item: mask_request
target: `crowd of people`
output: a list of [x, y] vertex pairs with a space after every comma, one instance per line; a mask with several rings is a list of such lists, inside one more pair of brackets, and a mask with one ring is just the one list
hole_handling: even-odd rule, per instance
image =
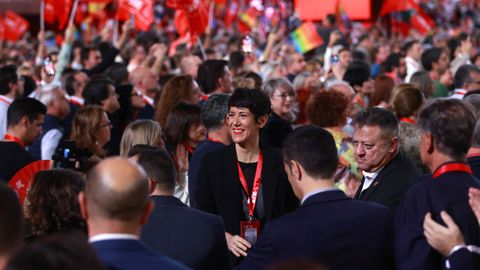
[[[315, 26], [325, 43], [303, 55], [288, 41], [287, 26], [271, 30], [262, 41], [254, 31], [245, 38], [219, 24], [210, 26], [195, 46], [182, 44], [172, 49], [171, 40], [159, 29], [138, 33], [132, 21], [123, 22], [118, 39], [109, 23], [89, 42], [76, 35], [73, 24], [67, 26], [61, 43], [53, 44], [42, 29], [35, 40], [27, 35], [19, 43], [2, 42], [0, 50], [0, 261], [0, 269], [303, 269], [480, 269], [480, 56], [480, 40], [476, 26], [464, 31], [445, 31], [454, 26], [444, 15], [435, 19], [444, 22], [428, 37], [412, 34], [404, 39], [390, 33], [380, 24], [363, 29], [356, 38], [340, 28], [341, 20], [331, 13]], [[24, 201], [13, 192], [26, 183], [12, 180], [16, 174], [37, 160], [53, 160], [53, 168], [35, 173]], [[36, 55], [27, 49], [33, 43]]]

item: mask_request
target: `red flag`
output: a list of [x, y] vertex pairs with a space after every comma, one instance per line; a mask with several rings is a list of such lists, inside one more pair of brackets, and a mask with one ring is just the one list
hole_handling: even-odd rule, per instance
[[180, 37], [182, 37], [187, 34], [187, 33], [189, 30], [189, 22], [187, 12], [183, 10], [176, 10], [174, 18], [174, 25], [176, 30]]
[[238, 8], [239, 7], [237, 2], [235, 1], [231, 1], [227, 10], [226, 13], [224, 20], [225, 27], [229, 28], [236, 19], [237, 18]]
[[5, 13], [4, 17], [5, 33], [5, 38], [8, 40], [15, 41], [19, 40], [28, 29], [29, 28], [29, 24], [27, 20], [22, 17], [14, 12], [13, 11], [7, 10]]
[[412, 0], [398, 1], [400, 0], [389, 0], [385, 1], [380, 12], [380, 16], [383, 16], [389, 14], [389, 13], [406, 11], [411, 10], [418, 10], [422, 9], [418, 6], [418, 4]]
[[193, 0], [167, 0], [166, 4], [169, 8], [178, 10], [179, 9], [184, 9], [186, 10], [190, 8], [193, 4]]
[[56, 8], [58, 0], [44, 0], [44, 18], [45, 22], [51, 24], [55, 23], [57, 14], [56, 13]]
[[119, 7], [117, 14], [117, 18], [120, 20], [126, 20], [130, 18], [130, 14], [134, 15], [135, 24], [135, 28], [142, 31], [148, 31], [151, 25], [154, 21], [153, 6], [153, 0], [120, 0]]
[[196, 36], [200, 35], [205, 32], [206, 27], [208, 26], [209, 20], [209, 4], [204, 1], [202, 1], [197, 8], [190, 12], [189, 11], [188, 18], [190, 27], [190, 31], [192, 35], [192, 36]]
[[411, 21], [410, 21], [413, 28], [422, 35], [427, 35], [432, 31], [436, 24], [434, 20], [427, 14], [421, 10], [416, 10], [411, 16]]

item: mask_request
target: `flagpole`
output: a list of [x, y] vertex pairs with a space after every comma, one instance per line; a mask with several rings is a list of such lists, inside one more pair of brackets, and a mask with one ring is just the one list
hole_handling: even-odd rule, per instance
[[204, 48], [202, 42], [201, 42], [199, 37], [197, 37], [197, 44], [199, 47], [200, 51], [202, 55], [202, 57], [204, 61], [207, 59], [206, 53]]
[[72, 25], [74, 21], [75, 15], [79, 2], [79, 0], [75, 0], [75, 1], [72, 8], [69, 20], [69, 25]]
[[40, 5], [40, 31], [43, 32], [45, 31], [44, 17], [44, 13], [45, 5], [44, 0], [41, 0]]

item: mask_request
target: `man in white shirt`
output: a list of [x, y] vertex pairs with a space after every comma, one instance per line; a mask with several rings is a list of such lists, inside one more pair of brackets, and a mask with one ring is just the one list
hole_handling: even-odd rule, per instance
[[154, 100], [159, 90], [159, 86], [157, 82], [158, 78], [151, 70], [143, 66], [139, 66], [130, 73], [129, 78], [130, 83], [133, 85], [134, 89], [138, 94], [142, 96], [146, 106], [140, 110], [139, 114], [139, 118], [144, 119], [153, 119], [155, 111], [155, 102]]
[[139, 238], [142, 225], [146, 222], [149, 215], [153, 209], [153, 205], [149, 198], [149, 186], [145, 171], [135, 163], [121, 158], [111, 158], [103, 161], [96, 165], [89, 174], [86, 182], [85, 191], [79, 194], [79, 199], [82, 215], [85, 219], [88, 226], [89, 240], [100, 258], [108, 267], [118, 269], [190, 269], [183, 265], [165, 256], [150, 250]]
[[412, 75], [416, 72], [421, 70], [421, 67], [420, 63], [421, 57], [423, 51], [420, 42], [416, 40], [412, 40], [414, 41], [407, 42], [404, 47], [404, 50], [406, 54], [406, 58], [405, 59], [407, 67], [407, 74], [405, 80], [405, 82], [410, 82], [410, 79]]
[[16, 99], [23, 94], [23, 80], [18, 76], [16, 70], [18, 69], [14, 66], [11, 65], [0, 68], [0, 139], [1, 141], [6, 133], [7, 129], [7, 111], [11, 103]]

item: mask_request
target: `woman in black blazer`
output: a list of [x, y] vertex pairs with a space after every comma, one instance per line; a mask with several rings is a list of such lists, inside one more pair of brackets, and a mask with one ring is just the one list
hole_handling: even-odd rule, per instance
[[[295, 209], [298, 205], [298, 201], [294, 195], [283, 168], [283, 160], [279, 150], [260, 143], [260, 129], [264, 127], [267, 121], [270, 110], [270, 99], [260, 91], [247, 89], [237, 89], [229, 99], [229, 112], [227, 116], [227, 121], [234, 144], [205, 156], [198, 174], [197, 207], [202, 210], [219, 215], [223, 218], [225, 224], [228, 247], [233, 254], [238, 257], [245, 256], [252, 243], [251, 234], [242, 235], [242, 228], [252, 228], [259, 224], [260, 228], [269, 221]], [[252, 194], [258, 191], [256, 201]], [[250, 223], [245, 222], [252, 219]]]

